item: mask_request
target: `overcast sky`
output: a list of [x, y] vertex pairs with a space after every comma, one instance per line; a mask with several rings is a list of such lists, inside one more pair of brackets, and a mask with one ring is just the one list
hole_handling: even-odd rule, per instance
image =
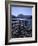
[[27, 15], [32, 15], [32, 8], [30, 7], [31, 8], [27, 7], [11, 7], [11, 15], [15, 15], [16, 16], [20, 14]]

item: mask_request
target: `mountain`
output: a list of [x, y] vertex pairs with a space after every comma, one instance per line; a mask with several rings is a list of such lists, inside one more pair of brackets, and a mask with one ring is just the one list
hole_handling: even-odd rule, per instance
[[12, 18], [16, 18], [16, 16], [12, 15], [11, 16]]
[[21, 18], [32, 19], [32, 15], [27, 15], [19, 14], [17, 17], [13, 15], [12, 14], [12, 18]]
[[16, 17], [19, 18], [21, 18], [32, 19], [32, 16], [30, 15], [26, 15], [20, 14]]

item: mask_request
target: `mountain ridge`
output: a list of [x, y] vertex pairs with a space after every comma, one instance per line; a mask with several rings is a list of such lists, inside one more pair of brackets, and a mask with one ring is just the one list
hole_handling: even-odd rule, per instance
[[12, 18], [23, 18], [32, 19], [32, 15], [27, 15], [19, 14], [18, 16], [12, 15], [11, 14]]

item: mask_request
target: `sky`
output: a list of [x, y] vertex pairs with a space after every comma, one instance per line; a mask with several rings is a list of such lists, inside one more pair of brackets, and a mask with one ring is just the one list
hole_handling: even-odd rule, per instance
[[11, 15], [19, 16], [18, 15], [20, 14], [27, 15], [32, 15], [32, 8], [30, 7], [11, 7]]

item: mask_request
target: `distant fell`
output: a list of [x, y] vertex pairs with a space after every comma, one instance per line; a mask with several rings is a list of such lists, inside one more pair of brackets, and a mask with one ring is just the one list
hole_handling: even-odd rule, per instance
[[32, 15], [27, 15], [19, 14], [18, 16], [12, 15], [13, 18], [23, 18], [32, 19]]

